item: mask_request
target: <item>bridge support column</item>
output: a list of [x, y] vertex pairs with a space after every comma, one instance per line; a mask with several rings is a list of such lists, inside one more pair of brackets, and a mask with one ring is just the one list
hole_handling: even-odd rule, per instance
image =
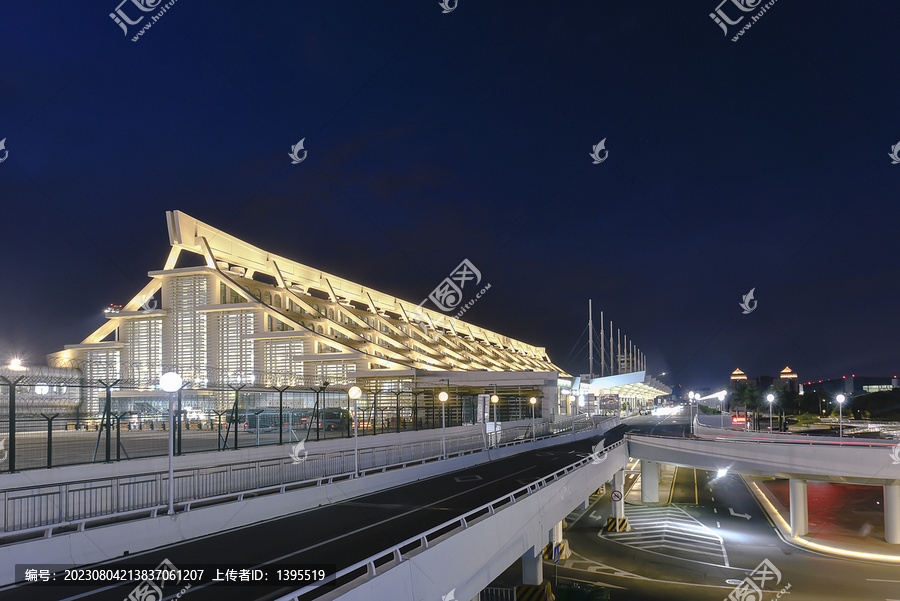
[[885, 504], [884, 508], [885, 530], [885, 541], [892, 544], [900, 544], [900, 484], [895, 483], [884, 486], [884, 492]]
[[641, 463], [641, 499], [642, 503], [659, 503], [659, 464], [642, 458]]
[[615, 473], [613, 481], [613, 497], [618, 493], [619, 501], [613, 500], [612, 503], [612, 517], [617, 520], [624, 519], [624, 494], [625, 474], [624, 470], [620, 470]]
[[807, 481], [800, 479], [789, 479], [790, 501], [791, 535], [794, 537], [803, 536], [808, 534], [808, 514]]
[[563, 521], [560, 521], [551, 529], [550, 534], [550, 543], [561, 543], [563, 540]]
[[522, 565], [523, 584], [530, 585], [540, 585], [543, 580], [543, 573], [542, 550], [532, 547], [521, 556]]
[[615, 473], [613, 480], [613, 489], [611, 495], [611, 501], [612, 509], [605, 530], [617, 532], [626, 531], [630, 531], [630, 526], [624, 512], [624, 494], [625, 474], [624, 470], [620, 470]]

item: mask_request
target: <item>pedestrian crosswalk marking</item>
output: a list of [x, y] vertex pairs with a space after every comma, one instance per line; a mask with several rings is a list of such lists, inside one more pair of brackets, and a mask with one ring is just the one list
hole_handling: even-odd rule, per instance
[[730, 566], [722, 537], [677, 505], [645, 507], [626, 506], [625, 513], [631, 527], [631, 532], [601, 532], [597, 535], [637, 549], [671, 555], [675, 552], [707, 561], [712, 560], [726, 566]]

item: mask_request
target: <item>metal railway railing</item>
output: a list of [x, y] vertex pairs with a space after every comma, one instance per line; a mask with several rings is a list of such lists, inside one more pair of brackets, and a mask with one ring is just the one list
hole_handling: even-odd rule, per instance
[[[112, 522], [156, 516], [159, 511], [167, 508], [168, 472], [161, 471], [0, 490], [0, 545], [27, 539], [84, 530]], [[309, 486], [317, 486], [355, 477], [354, 451], [350, 449], [324, 453], [308, 453], [301, 462], [287, 457], [179, 469], [174, 471], [176, 512], [188, 511], [193, 508], [269, 494], [281, 493]], [[359, 449], [359, 476], [438, 460], [442, 457], [441, 439]], [[500, 447], [567, 434], [573, 430], [571, 425], [554, 433], [555, 425], [543, 422], [533, 434], [529, 425], [501, 431], [500, 440], [488, 440], [483, 434], [446, 438], [446, 453], [449, 458], [485, 450], [488, 446]], [[597, 427], [591, 419], [575, 419], [575, 431]]]
[[[329, 578], [312, 585], [307, 586], [280, 597], [273, 601], [299, 601], [303, 596], [325, 584], [335, 582], [340, 585], [350, 582], [361, 576], [373, 577], [403, 562], [403, 555], [427, 549], [435, 540], [458, 532], [471, 526], [476, 520], [490, 516], [507, 506], [514, 504], [521, 499], [537, 492], [549, 484], [595, 460], [595, 456], [592, 454], [510, 493], [506, 494], [463, 514], [405, 540], [337, 572]], [[599, 454], [604, 454], [626, 443], [623, 439], [604, 448]]]

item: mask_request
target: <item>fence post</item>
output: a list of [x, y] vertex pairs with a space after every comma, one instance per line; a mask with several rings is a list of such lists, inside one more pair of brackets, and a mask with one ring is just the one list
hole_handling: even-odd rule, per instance
[[283, 387], [273, 387], [279, 394], [279, 445], [283, 445], [283, 428], [284, 424], [283, 415], [283, 395], [284, 391], [290, 387], [288, 385]]
[[104, 417], [106, 425], [105, 431], [106, 435], [105, 442], [105, 462], [111, 462], [111, 387], [118, 383], [119, 379], [114, 380], [110, 385], [101, 380], [97, 380], [106, 390], [104, 414]]
[[45, 418], [47, 421], [47, 468], [52, 468], [52, 421], [60, 414], [57, 413], [49, 417], [42, 413], [41, 412], [41, 416]]
[[0, 377], [9, 387], [9, 420], [8, 431], [10, 447], [8, 453], [9, 467], [8, 471], [11, 473], [15, 471], [16, 447], [16, 433], [15, 410], [15, 388], [18, 382], [22, 380], [24, 376], [21, 376], [12, 381], [3, 376]]

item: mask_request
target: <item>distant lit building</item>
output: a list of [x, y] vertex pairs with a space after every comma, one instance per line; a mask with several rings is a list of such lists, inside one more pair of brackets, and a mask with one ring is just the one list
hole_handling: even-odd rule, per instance
[[821, 391], [828, 395], [834, 395], [841, 393], [848, 395], [857, 395], [892, 390], [900, 387], [900, 381], [897, 376], [887, 377], [859, 376], [852, 374], [838, 378], [801, 383], [799, 387], [801, 394], [808, 394]]
[[747, 377], [743, 371], [739, 368], [737, 368], [731, 373], [730, 379], [733, 383], [747, 380]]

